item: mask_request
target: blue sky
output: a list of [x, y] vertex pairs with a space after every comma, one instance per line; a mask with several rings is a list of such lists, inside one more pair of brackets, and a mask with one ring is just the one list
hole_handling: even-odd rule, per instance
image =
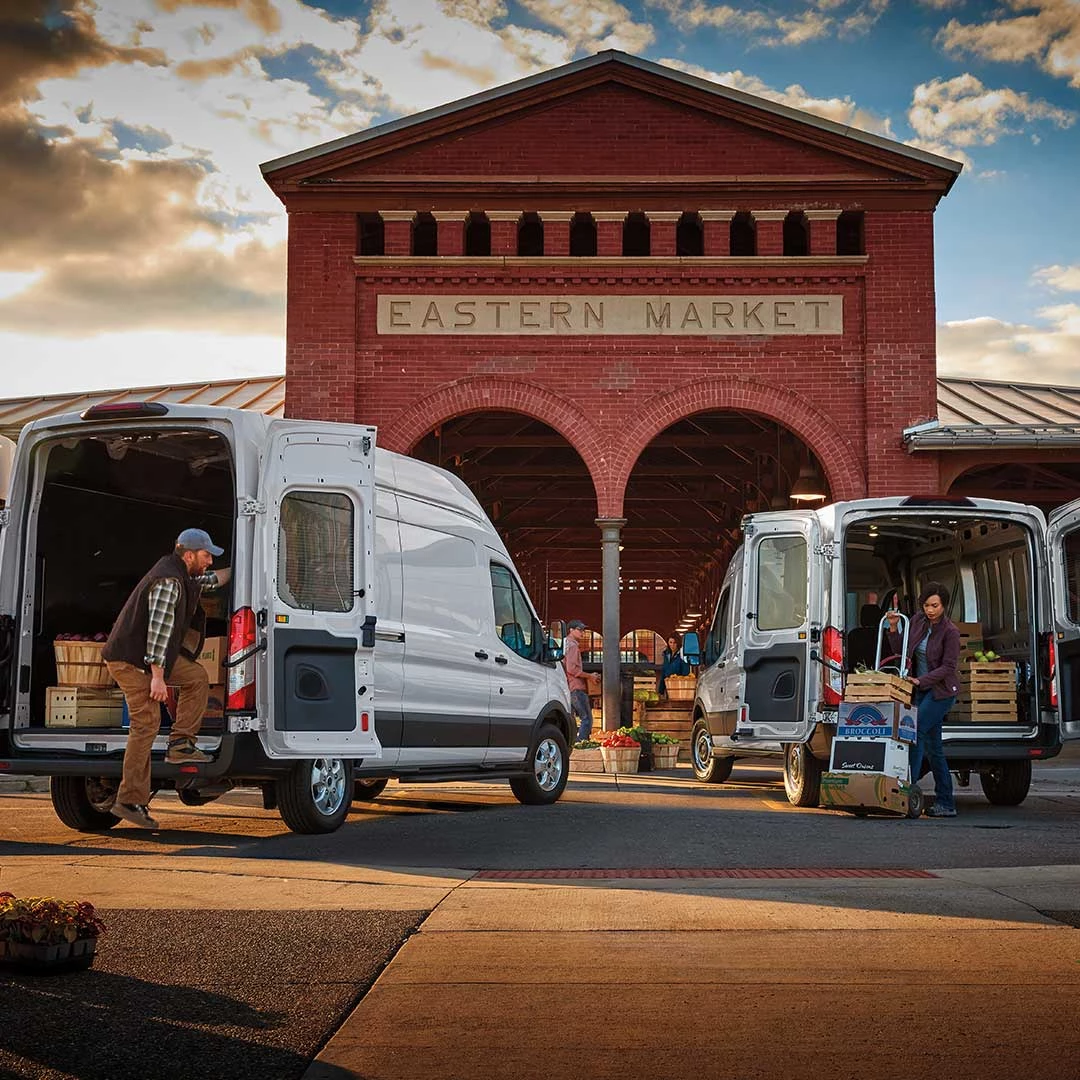
[[937, 212], [939, 368], [944, 375], [1080, 383], [1080, 245], [1075, 174], [1080, 162], [1080, 0], [969, 2], [965, 0], [805, 0], [777, 3], [714, 3], [707, 0], [381, 0], [365, 3], [264, 0], [20, 0], [0, 21], [0, 397], [283, 372], [286, 218], [259, 176], [258, 163], [613, 47], [963, 161], [965, 171]]

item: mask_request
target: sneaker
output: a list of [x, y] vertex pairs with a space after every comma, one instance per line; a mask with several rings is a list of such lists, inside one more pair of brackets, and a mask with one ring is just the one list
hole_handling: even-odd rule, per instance
[[150, 816], [147, 806], [143, 805], [121, 803], [117, 802], [112, 808], [111, 813], [118, 818], [128, 821], [143, 828], [152, 829], [159, 829], [159, 823]]
[[198, 749], [192, 739], [181, 739], [170, 743], [165, 756], [165, 762], [175, 764], [198, 763], [206, 763], [214, 760], [211, 756]]
[[957, 817], [957, 811], [953, 808], [948, 808], [935, 803], [926, 812], [926, 816], [933, 817]]

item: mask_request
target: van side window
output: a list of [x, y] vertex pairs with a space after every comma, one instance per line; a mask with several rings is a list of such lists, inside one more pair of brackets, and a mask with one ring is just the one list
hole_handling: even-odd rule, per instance
[[707, 666], [713, 664], [724, 654], [727, 643], [730, 618], [731, 589], [722, 592], [706, 643], [704, 660]]
[[1064, 535], [1063, 540], [1067, 599], [1068, 605], [1068, 620], [1074, 624], [1080, 624], [1080, 530], [1074, 530]]
[[291, 491], [283, 498], [280, 507], [277, 570], [277, 587], [279, 596], [284, 603], [296, 609], [331, 612], [348, 612], [354, 607], [354, 510], [352, 501], [346, 494], [321, 491]]
[[805, 623], [807, 592], [807, 549], [805, 539], [801, 536], [764, 537], [757, 547], [757, 586], [756, 607], [758, 628], [762, 630], [775, 630], [797, 628]]
[[524, 595], [508, 568], [492, 562], [490, 571], [493, 594], [496, 631], [503, 643], [519, 655], [527, 659], [537, 659], [537, 640], [532, 612]]

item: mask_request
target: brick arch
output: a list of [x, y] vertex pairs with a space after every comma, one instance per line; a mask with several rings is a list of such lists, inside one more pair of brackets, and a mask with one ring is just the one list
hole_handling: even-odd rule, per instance
[[526, 382], [489, 376], [462, 379], [440, 388], [417, 401], [387, 424], [379, 425], [378, 444], [386, 449], [407, 454], [417, 442], [439, 423], [471, 412], [507, 411], [523, 414], [547, 424], [564, 437], [585, 463], [598, 498], [598, 506], [610, 454], [606, 453], [602, 439], [590, 420], [576, 405], [544, 388]]
[[652, 397], [636, 411], [636, 422], [617, 448], [611, 471], [610, 490], [617, 494], [619, 514], [629, 477], [641, 453], [656, 436], [679, 420], [694, 414], [709, 411], [734, 410], [759, 414], [779, 423], [800, 437], [813, 452], [825, 471], [833, 501], [865, 497], [867, 480], [859, 463], [859, 453], [841, 433], [834, 423], [799, 394], [781, 387], [749, 380], [727, 382], [700, 382], [688, 383]]

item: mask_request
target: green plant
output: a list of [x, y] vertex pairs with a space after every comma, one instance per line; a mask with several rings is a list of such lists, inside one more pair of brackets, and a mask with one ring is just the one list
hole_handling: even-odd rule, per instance
[[636, 702], [648, 702], [650, 695], [650, 691], [643, 689], [635, 689], [633, 692], [633, 700]]
[[647, 743], [651, 740], [651, 733], [640, 726], [637, 725], [633, 726], [623, 726], [616, 730], [618, 734], [626, 735], [640, 744]]
[[679, 745], [679, 740], [662, 732], [656, 732], [651, 735], [653, 745]]
[[597, 740], [589, 739], [576, 741], [573, 745], [573, 750], [583, 750], [599, 748], [601, 744]]
[[11, 892], [0, 892], [0, 939], [13, 943], [58, 944], [99, 937], [105, 930], [105, 925], [97, 916], [93, 904], [87, 901], [66, 901], [48, 897], [17, 898]]

